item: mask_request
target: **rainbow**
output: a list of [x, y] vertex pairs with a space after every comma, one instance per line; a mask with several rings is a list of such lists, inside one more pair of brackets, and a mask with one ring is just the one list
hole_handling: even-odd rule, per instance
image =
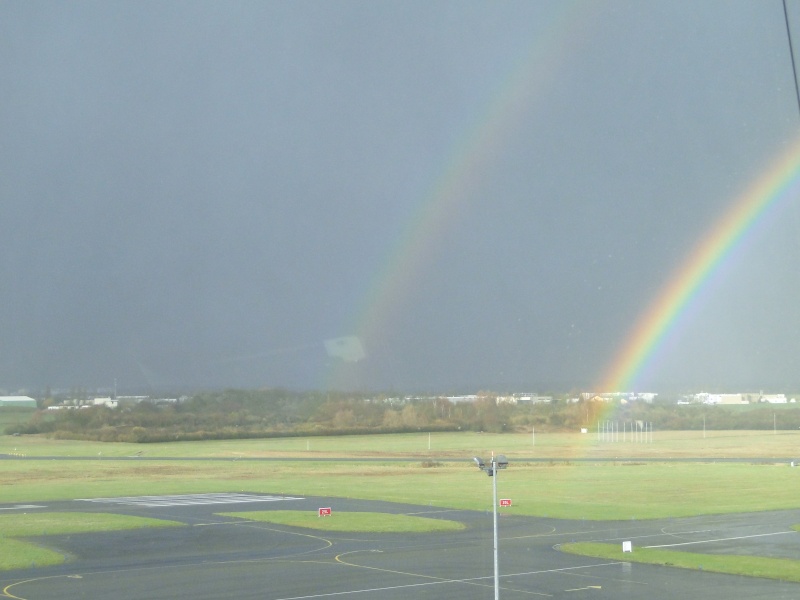
[[[583, 41], [582, 28], [591, 24], [592, 16], [585, 5], [564, 2], [548, 16], [548, 22], [527, 53], [509, 73], [473, 126], [454, 145], [428, 190], [422, 194], [411, 217], [391, 243], [366, 287], [366, 292], [343, 330], [363, 342], [367, 360], [374, 345], [386, 337], [397, 312], [417, 290], [416, 282], [447, 229], [456, 223], [463, 208], [480, 188], [497, 155], [521, 118], [532, 110], [565, 59]], [[706, 284], [765, 213], [797, 183], [800, 170], [800, 143], [793, 146], [747, 189], [690, 254], [688, 258], [675, 272], [634, 326], [597, 386], [596, 391], [629, 391], [652, 365], [669, 333], [676, 329]], [[345, 383], [356, 367], [346, 361], [332, 361], [324, 377], [323, 388], [346, 388], [351, 382]]]
[[[445, 232], [457, 222], [461, 210], [480, 188], [496, 157], [522, 117], [532, 111], [565, 59], [585, 38], [582, 28], [590, 24], [593, 13], [577, 2], [564, 2], [551, 11], [531, 47], [509, 71], [483, 111], [474, 120], [475, 125], [456, 141], [428, 191], [424, 193], [413, 214], [394, 241], [374, 274], [347, 330], [363, 341], [368, 359], [371, 344], [386, 337], [385, 330], [390, 328], [395, 313], [417, 289], [415, 283]], [[344, 372], [351, 368], [338, 361], [326, 376], [325, 388], [342, 387]]]
[[770, 209], [780, 204], [780, 200], [797, 194], [800, 183], [800, 142], [797, 142], [784, 153], [746, 189], [676, 270], [634, 326], [608, 370], [605, 378], [598, 387], [598, 391], [637, 391], [632, 389], [644, 374], [652, 368], [654, 359], [671, 332], [678, 328], [689, 309], [712, 277], [763, 219]]

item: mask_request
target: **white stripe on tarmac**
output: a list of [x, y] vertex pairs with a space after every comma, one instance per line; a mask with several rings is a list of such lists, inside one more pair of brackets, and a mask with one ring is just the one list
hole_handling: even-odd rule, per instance
[[700, 544], [717, 542], [737, 540], [769, 536], [772, 536], [796, 533], [795, 531], [784, 531], [780, 532], [760, 534], [714, 539], [678, 543], [661, 545], [643, 546], [643, 548], [662, 548], [679, 546]]
[[[276, 600], [304, 600], [374, 592], [379, 591], [388, 591], [420, 587], [450, 584], [459, 584], [480, 585], [488, 588], [491, 584], [478, 583], [491, 580], [491, 576], [464, 579], [443, 579], [439, 581], [416, 583], [377, 588], [358, 589], [352, 590], [281, 598]], [[553, 573], [559, 573], [599, 567], [612, 566], [623, 564], [621, 561], [605, 563], [585, 565], [570, 567], [505, 574], [501, 575], [502, 578]], [[544, 596], [552, 596], [552, 594], [528, 591], [523, 593]]]
[[46, 508], [46, 506], [38, 505], [15, 505], [17, 506], [7, 507], [0, 507], [0, 510], [18, 510], [27, 509], [42, 508]]
[[279, 496], [259, 496], [247, 494], [189, 494], [186, 495], [146, 496], [129, 497], [78, 499], [78, 501], [152, 507], [184, 506], [199, 505], [268, 502], [287, 500], [302, 500], [302, 498]]

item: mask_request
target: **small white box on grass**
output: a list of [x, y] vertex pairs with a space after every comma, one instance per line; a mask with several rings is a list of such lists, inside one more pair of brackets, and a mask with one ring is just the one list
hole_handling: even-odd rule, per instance
[[624, 553], [628, 552], [632, 552], [632, 542], [630, 541], [624, 541], [622, 544], [622, 552]]

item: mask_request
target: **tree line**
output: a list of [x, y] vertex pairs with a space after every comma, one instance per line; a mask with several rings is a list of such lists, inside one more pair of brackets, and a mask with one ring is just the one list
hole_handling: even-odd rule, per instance
[[496, 403], [497, 394], [482, 392], [471, 402], [452, 402], [445, 397], [419, 399], [361, 395], [336, 392], [295, 392], [279, 389], [229, 390], [197, 393], [184, 402], [163, 404], [146, 401], [134, 405], [114, 407], [96, 406], [78, 409], [36, 412], [28, 422], [8, 425], [6, 434], [45, 434], [55, 438], [129, 442], [153, 442], [349, 434], [388, 433], [427, 431], [474, 431], [497, 432], [530, 431], [544, 432], [593, 430], [604, 421], [648, 421], [658, 430], [741, 429], [800, 429], [800, 409], [793, 407], [776, 408], [768, 405], [756, 405], [751, 407], [683, 406], [672, 403], [609, 403], [589, 400], [574, 402], [563, 400], [545, 404], [524, 404]]

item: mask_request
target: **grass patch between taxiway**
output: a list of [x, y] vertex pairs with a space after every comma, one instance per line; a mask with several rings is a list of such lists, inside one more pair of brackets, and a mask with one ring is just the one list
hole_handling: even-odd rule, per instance
[[60, 564], [69, 558], [64, 554], [21, 538], [29, 538], [42, 536], [115, 531], [154, 527], [183, 526], [181, 522], [105, 513], [55, 512], [41, 512], [21, 513], [17, 512], [0, 515], [0, 570], [4, 570]]
[[222, 516], [241, 518], [256, 521], [325, 531], [377, 533], [421, 533], [459, 531], [465, 529], [465, 524], [456, 521], [421, 517], [409, 515], [368, 512], [345, 512], [335, 511], [329, 516], [320, 517], [316, 512], [307, 511], [280, 510], [282, 511], [260, 511], [216, 513]]
[[718, 555], [702, 554], [654, 548], [634, 548], [632, 552], [623, 553], [620, 544], [586, 542], [563, 544], [559, 546], [560, 550], [569, 553], [624, 562], [642, 563], [694, 570], [772, 579], [793, 582], [800, 582], [800, 561], [791, 559], [737, 555]]

